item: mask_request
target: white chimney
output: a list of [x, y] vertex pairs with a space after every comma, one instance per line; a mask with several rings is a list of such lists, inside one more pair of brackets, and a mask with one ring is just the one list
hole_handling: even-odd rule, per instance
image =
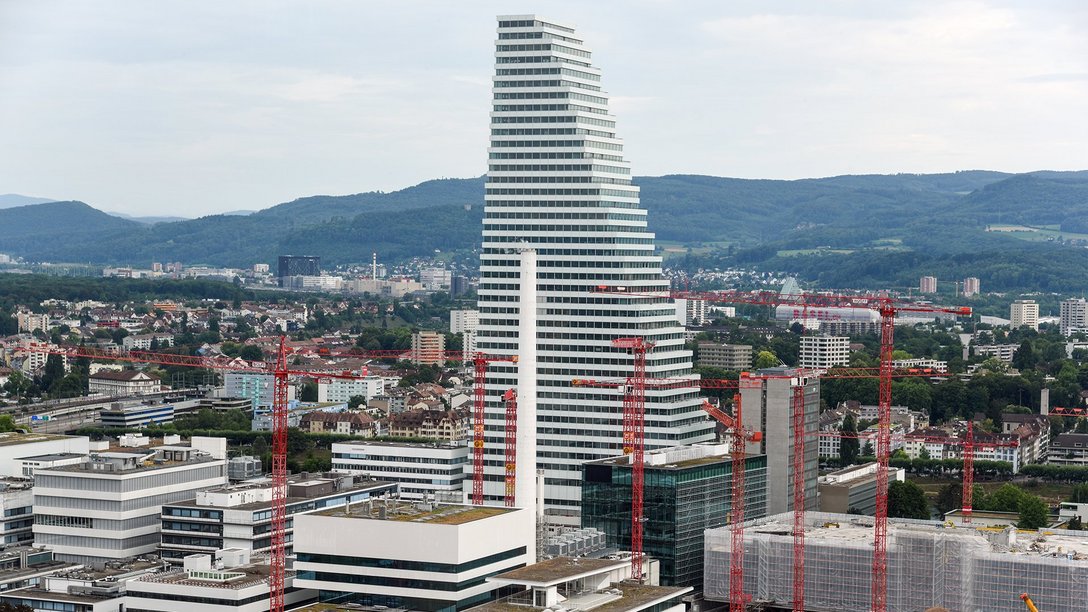
[[537, 286], [537, 254], [535, 250], [525, 249], [521, 251], [519, 306], [519, 335], [517, 389], [517, 436], [515, 494], [515, 507], [527, 510], [526, 517], [533, 525], [528, 554], [528, 559], [536, 559], [536, 538], [537, 488], [536, 484], [537, 470]]
[[1040, 394], [1040, 414], [1044, 415], [1049, 415], [1049, 388], [1043, 387]]

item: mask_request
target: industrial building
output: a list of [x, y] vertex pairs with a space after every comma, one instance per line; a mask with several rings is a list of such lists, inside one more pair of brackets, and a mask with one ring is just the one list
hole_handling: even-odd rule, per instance
[[[819, 478], [819, 501], [820, 511], [825, 512], [845, 514], [875, 515], [877, 483], [877, 462], [872, 462], [862, 465], [850, 466], [830, 473]], [[888, 468], [888, 482], [905, 481], [905, 470], [901, 468]]]
[[[703, 578], [703, 536], [704, 530], [725, 525], [731, 510], [732, 461], [727, 444], [701, 444], [650, 451], [646, 454], [644, 464], [644, 496], [643, 509], [645, 520], [643, 550], [651, 558], [660, 561], [660, 584], [673, 586], [690, 586], [701, 590]], [[630, 545], [632, 500], [630, 456], [620, 456], [583, 464], [582, 510], [582, 526], [602, 530], [611, 546], [625, 547]], [[745, 517], [761, 517], [766, 515], [767, 477], [767, 456], [750, 454], [745, 461]]]
[[279, 280], [279, 285], [283, 288], [285, 277], [298, 276], [320, 276], [320, 257], [316, 256], [298, 256], [286, 255], [278, 257], [278, 264], [277, 277]]
[[152, 424], [164, 424], [174, 422], [175, 408], [172, 404], [158, 403], [129, 402], [123, 403], [114, 403], [107, 409], [103, 409], [100, 413], [101, 426], [106, 427], [127, 429], [132, 428], [142, 428]]
[[[1020, 593], [1029, 592], [1041, 611], [1052, 612], [1084, 611], [1088, 595], [1088, 533], [1064, 530], [1037, 532], [1014, 529], [946, 527], [942, 522], [888, 519], [887, 610], [891, 612], [916, 612], [938, 605], [953, 611], [1024, 612]], [[807, 512], [805, 539], [805, 609], [811, 612], [838, 612], [870, 609], [870, 589], [872, 577], [873, 517]], [[793, 517], [791, 513], [745, 522], [745, 592], [752, 596], [753, 603], [788, 607], [792, 597]], [[705, 598], [715, 601], [727, 601], [731, 538], [729, 527], [706, 532]]]
[[[273, 487], [270, 478], [196, 492], [196, 499], [162, 505], [160, 557], [179, 564], [186, 556], [196, 553], [211, 553], [226, 548], [262, 553], [270, 552], [273, 499]], [[289, 476], [285, 503], [287, 516], [328, 508], [337, 507], [375, 497], [397, 493], [397, 484], [334, 473], [325, 476], [305, 474]], [[290, 555], [293, 523], [289, 517], [286, 524], [286, 550]]]
[[494, 586], [485, 579], [532, 563], [535, 537], [529, 515], [532, 509], [419, 503], [389, 498], [355, 503], [345, 507], [295, 516], [296, 587], [320, 590], [321, 601], [426, 611], [457, 611], [491, 599]]
[[407, 499], [450, 501], [462, 501], [463, 483], [466, 477], [464, 468], [468, 465], [469, 449], [464, 443], [445, 442], [438, 443], [351, 442], [332, 444], [332, 468], [337, 471], [354, 474], [364, 474], [370, 477], [400, 483], [400, 497]]
[[[818, 378], [801, 378], [796, 370], [783, 367], [757, 371], [759, 385], [741, 389], [743, 427], [747, 430], [761, 432], [763, 441], [749, 443], [747, 449], [750, 453], [767, 455], [767, 514], [776, 514], [793, 509], [793, 463], [794, 433], [792, 414], [794, 386], [804, 385], [804, 431], [813, 433], [819, 429], [820, 382]], [[806, 509], [815, 510], [817, 501], [817, 486], [819, 466], [819, 446], [817, 436], [805, 436], [804, 469]]]

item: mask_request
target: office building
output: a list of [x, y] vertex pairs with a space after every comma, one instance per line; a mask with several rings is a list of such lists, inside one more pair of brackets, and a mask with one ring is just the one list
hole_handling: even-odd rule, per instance
[[799, 367], [807, 369], [825, 369], [848, 364], [850, 355], [849, 337], [841, 336], [822, 336], [809, 335], [800, 337], [800, 352]]
[[677, 320], [684, 327], [704, 325], [708, 321], [707, 312], [707, 300], [685, 299], [675, 299], [676, 314]]
[[420, 282], [426, 290], [436, 291], [444, 289], [449, 289], [452, 283], [452, 271], [442, 268], [425, 268], [420, 270]]
[[972, 297], [980, 293], [980, 282], [978, 278], [974, 277], [966, 277], [963, 282], [963, 297]]
[[[819, 511], [825, 512], [874, 515], [876, 504], [877, 462], [860, 465], [853, 465], [830, 473], [819, 478]], [[889, 474], [888, 482], [901, 481], [905, 480], [905, 471], [901, 468], [888, 468]]]
[[919, 291], [923, 294], [931, 294], [937, 292], [937, 278], [933, 276], [922, 276], [919, 285]]
[[194, 497], [197, 491], [223, 485], [227, 482], [224, 439], [193, 437], [192, 446], [167, 445], [150, 448], [124, 448], [92, 454], [85, 463], [37, 470], [34, 477], [34, 535], [36, 544], [51, 549], [59, 560], [98, 565], [107, 562], [155, 552], [160, 543], [161, 505]]
[[332, 467], [336, 471], [367, 476], [400, 484], [400, 494], [402, 498], [409, 499], [450, 501], [462, 499], [462, 486], [466, 477], [465, 468], [468, 464], [469, 448], [465, 443], [439, 443], [345, 442], [332, 444]]
[[[125, 584], [125, 610], [132, 612], [264, 612], [270, 610], [269, 559], [262, 557], [252, 557], [249, 550], [228, 548], [208, 554], [195, 554], [185, 558], [183, 566], [140, 576]], [[317, 592], [306, 589], [300, 589], [294, 585], [295, 572], [286, 570], [284, 578], [284, 604], [288, 609], [317, 600]]]
[[1025, 326], [1038, 331], [1038, 323], [1039, 315], [1038, 304], [1033, 300], [1016, 300], [1010, 306], [1010, 327], [1014, 329]]
[[[596, 286], [623, 286], [632, 291], [668, 292], [670, 283], [662, 274], [661, 258], [654, 255], [654, 240], [630, 173], [601, 82], [601, 70], [592, 64], [591, 53], [572, 28], [529, 15], [499, 17], [482, 249], [480, 262], [478, 351], [513, 356], [517, 351], [520, 258], [515, 248], [534, 249], [538, 260], [538, 405], [539, 466], [545, 470], [544, 497], [549, 520], [577, 526], [581, 491], [581, 463], [613, 456], [622, 451], [621, 399], [614, 389], [570, 387], [572, 379], [620, 379], [631, 375], [634, 357], [610, 344], [618, 337], [642, 337], [656, 345], [647, 358], [647, 371], [661, 377], [691, 376], [691, 352], [684, 349], [683, 328], [677, 323], [675, 306], [669, 298], [594, 294]], [[713, 440], [713, 425], [701, 414], [699, 394], [690, 388], [651, 391], [653, 411], [646, 421], [646, 439], [650, 448]], [[485, 497], [493, 502], [503, 499], [504, 408], [498, 399], [489, 399], [485, 425], [487, 433]], [[489, 368], [488, 398], [496, 398], [516, 384], [517, 365], [497, 362]]]
[[278, 257], [278, 271], [277, 276], [280, 286], [284, 286], [284, 278], [294, 276], [320, 276], [320, 257], [314, 256], [297, 256], [287, 255]]
[[153, 424], [159, 424], [172, 423], [174, 419], [174, 408], [173, 404], [153, 403], [149, 404], [139, 403], [113, 403], [110, 408], [104, 409], [100, 412], [101, 425], [105, 427], [126, 428], [141, 428]]
[[456, 275], [452, 277], [450, 291], [451, 297], [458, 297], [467, 294], [471, 288], [471, 282], [468, 277], [460, 275]]
[[479, 310], [466, 309], [464, 310], [451, 310], [450, 315], [450, 330], [452, 334], [465, 333], [472, 333], [476, 331], [479, 323]]
[[368, 401], [381, 394], [385, 391], [385, 381], [379, 376], [374, 375], [361, 378], [349, 379], [320, 379], [318, 383], [318, 403], [346, 403], [353, 397], [359, 396]]
[[442, 365], [445, 361], [445, 335], [441, 333], [432, 331], [415, 331], [412, 336], [410, 359], [415, 365]]
[[[130, 581], [142, 576], [159, 572], [162, 568], [162, 561], [145, 559], [124, 563], [118, 562], [102, 567], [87, 567], [80, 565], [61, 565], [55, 573], [51, 571], [29, 586], [0, 593], [0, 605], [23, 606], [35, 611], [92, 612], [140, 612], [140, 608], [126, 608], [126, 587]], [[148, 612], [157, 612], [160, 608], [144, 609]]]
[[[726, 444], [700, 444], [651, 451], [645, 455], [644, 476], [645, 480], [643, 510], [645, 518], [643, 549], [648, 556], [659, 561], [660, 584], [672, 586], [689, 586], [701, 591], [703, 580], [703, 543], [705, 530], [726, 525], [731, 509], [732, 460]], [[583, 465], [582, 525], [603, 531], [610, 546], [629, 551], [631, 536], [631, 468], [629, 456], [622, 456], [589, 462]], [[767, 474], [767, 456], [749, 455], [745, 462], [745, 517], [750, 519], [766, 516]]]
[[23, 588], [39, 584], [44, 577], [83, 566], [54, 560], [52, 551], [25, 545], [23, 546], [9, 546], [0, 551], [0, 593]]
[[[161, 543], [159, 547], [161, 557], [176, 564], [193, 553], [213, 553], [218, 549], [231, 548], [256, 553], [268, 553], [271, 549], [271, 532], [273, 497], [273, 488], [270, 478], [195, 492], [195, 499], [163, 505], [161, 515]], [[341, 507], [347, 504], [397, 493], [397, 484], [332, 473], [324, 476], [306, 474], [289, 476], [286, 503], [286, 540], [287, 554], [291, 554], [293, 542], [294, 515], [328, 508]]]
[[322, 601], [414, 610], [436, 611], [459, 610], [490, 600], [495, 586], [484, 579], [534, 562], [527, 552], [535, 538], [531, 521], [524, 517], [532, 509], [419, 503], [386, 498], [295, 516], [296, 587], [319, 590]]
[[[1021, 593], [1029, 593], [1040, 610], [1072, 612], [1085, 609], [1085, 586], [1088, 582], [1088, 539], [1080, 532], [1057, 529], [1036, 532], [1014, 528], [948, 528], [943, 521], [925, 521], [889, 518], [887, 528], [887, 611], [920, 611], [938, 607], [952, 611], [1024, 612]], [[816, 512], [806, 514], [804, 565], [806, 569], [805, 609], [817, 612], [871, 610], [872, 563], [874, 530], [872, 517]], [[793, 514], [789, 513], [751, 521], [745, 527], [745, 590], [755, 601], [792, 602]], [[728, 526], [707, 532], [705, 598], [713, 602], [728, 601], [731, 532]]]
[[[766, 377], [756, 380], [754, 385], [740, 390], [742, 405], [742, 419], [745, 430], [761, 432], [763, 441], [747, 443], [746, 451], [767, 456], [767, 514], [775, 514], [793, 509], [793, 438], [795, 434], [793, 424], [793, 385], [804, 385], [805, 432], [818, 431], [820, 392], [818, 378], [806, 378], [798, 376], [796, 371], [784, 367], [758, 371]], [[806, 509], [816, 509], [819, 456], [819, 447], [816, 436], [806, 436], [804, 450]]]
[[0, 524], [0, 548], [14, 544], [27, 543], [33, 540], [33, 481], [24, 479], [4, 478], [0, 480], [0, 516], [3, 520]]
[[722, 368], [727, 370], [742, 371], [750, 369], [752, 365], [753, 347], [749, 345], [728, 344], [709, 342], [699, 342], [698, 347], [698, 365], [702, 366]]
[[84, 436], [71, 436], [35, 433], [5, 432], [0, 434], [0, 477], [31, 478], [33, 474], [24, 473], [24, 467], [34, 467], [22, 465], [24, 459], [54, 455], [69, 455], [86, 456], [89, 451], [89, 439]]
[[1075, 333], [1082, 332], [1088, 332], [1088, 302], [1083, 298], [1063, 300], [1060, 305], [1060, 331], [1063, 336], [1068, 336]]

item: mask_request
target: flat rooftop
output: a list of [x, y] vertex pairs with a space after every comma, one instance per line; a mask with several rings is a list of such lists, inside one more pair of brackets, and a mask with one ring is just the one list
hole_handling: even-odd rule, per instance
[[[680, 470], [709, 464], [731, 462], [731, 457], [728, 453], [704, 456], [674, 461], [659, 465], [653, 465], [649, 463], [649, 453], [647, 453], [647, 461], [644, 465], [644, 470]], [[620, 455], [614, 457], [586, 462], [588, 464], [623, 466], [629, 466], [631, 463], [627, 455]], [[759, 456], [753, 453], [746, 453], [746, 459]]]
[[630, 560], [566, 557], [555, 557], [531, 565], [519, 568], [494, 576], [495, 578], [513, 582], [522, 581], [526, 583], [549, 583], [561, 581], [591, 573], [598, 573], [629, 564]]
[[76, 437], [70, 436], [52, 434], [30, 433], [26, 434], [18, 432], [6, 432], [0, 434], [0, 447], [13, 446], [41, 442], [71, 439]]
[[[601, 612], [625, 612], [632, 609], [643, 608], [654, 602], [680, 596], [692, 592], [692, 587], [673, 587], [644, 585], [633, 582], [613, 583], [605, 590], [574, 595], [563, 601], [562, 606], [570, 610]], [[519, 612], [540, 611], [546, 608], [529, 604], [531, 591], [525, 591], [469, 609], [473, 612]]]
[[[267, 583], [271, 568], [266, 559], [258, 557], [258, 561], [242, 566], [220, 569], [200, 570], [210, 572], [220, 572], [224, 574], [242, 574], [239, 577], [225, 581], [218, 581], [195, 578], [190, 578], [188, 572], [181, 568], [175, 569], [165, 572], [143, 576], [129, 583], [129, 590], [140, 592], [139, 583], [169, 584], [195, 587], [216, 588], [230, 590], [238, 590]], [[285, 576], [290, 577], [296, 573], [287, 569]]]
[[[390, 481], [366, 481], [361, 483], [356, 483], [346, 488], [323, 494], [310, 497], [292, 496], [285, 497], [285, 503], [288, 505], [309, 500], [317, 500], [355, 492], [365, 491], [370, 489], [387, 487], [397, 483]], [[175, 507], [223, 508], [233, 510], [258, 510], [272, 507], [272, 500], [252, 502], [230, 506], [219, 506], [204, 504], [198, 504], [195, 499], [191, 499], [167, 504], [163, 506]], [[265, 483], [242, 487], [244, 489], [263, 489], [272, 487], [270, 478]], [[207, 492], [226, 493], [238, 490], [230, 487], [224, 487], [215, 489], [211, 489]], [[300, 485], [313, 484], [313, 481], [306, 481], [294, 482], [288, 481], [288, 489], [292, 485]]]
[[[991, 552], [1040, 557], [1055, 557], [1088, 563], [1088, 533], [1056, 529], [1028, 530], [1017, 530], [1015, 535], [1016, 543], [1010, 544], [1001, 536], [1007, 528], [982, 526], [974, 527], [946, 527], [944, 523], [935, 521], [921, 522], [905, 522], [888, 519], [889, 551], [896, 535], [908, 535], [912, 533], [945, 534], [950, 536], [976, 538], [978, 543], [988, 547]], [[823, 543], [872, 547], [874, 533], [872, 517], [863, 517], [852, 515], [824, 515], [806, 529], [805, 538], [807, 543]], [[792, 532], [792, 514], [781, 514], [767, 519], [757, 519], [752, 526], [746, 528], [746, 534], [765, 534], [789, 536]]]
[[49, 454], [18, 458], [18, 460], [29, 461], [54, 461], [85, 457], [86, 455], [75, 453], [55, 453], [53, 454]]
[[[186, 465], [193, 465], [223, 461], [207, 455], [200, 455], [185, 461], [151, 459], [138, 463], [133, 467], [113, 470], [103, 469], [99, 470], [89, 467], [94, 464], [90, 461], [82, 463], [48, 468], [40, 471], [47, 472], [61, 472], [103, 474], [129, 474], [138, 472], [159, 470]], [[127, 453], [138, 457], [149, 455], [146, 450], [142, 452]], [[124, 454], [119, 451], [110, 451], [110, 455]], [[99, 463], [109, 464], [108, 461]]]
[[451, 525], [463, 524], [504, 514], [517, 510], [512, 508], [489, 506], [477, 506], [454, 504], [433, 504], [413, 503], [401, 500], [376, 500], [372, 502], [355, 502], [349, 507], [338, 507], [314, 513], [323, 516], [334, 516], [364, 519]]

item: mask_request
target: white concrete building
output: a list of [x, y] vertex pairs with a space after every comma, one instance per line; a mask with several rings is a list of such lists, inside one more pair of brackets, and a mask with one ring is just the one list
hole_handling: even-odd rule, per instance
[[60, 454], [70, 454], [85, 456], [89, 453], [89, 439], [84, 436], [72, 436], [32, 433], [6, 432], [0, 434], [0, 477], [26, 478], [33, 475], [24, 473], [21, 459], [33, 457]]
[[1025, 326], [1038, 331], [1039, 317], [1038, 304], [1033, 300], [1016, 300], [1010, 306], [1010, 327], [1014, 329]]
[[937, 278], [933, 276], [922, 276], [920, 280], [919, 287], [920, 293], [926, 294], [937, 293]]
[[848, 364], [850, 355], [849, 338], [844, 336], [801, 336], [800, 341], [800, 354], [799, 367], [809, 369], [825, 369]]
[[89, 394], [100, 393], [114, 397], [158, 393], [162, 388], [162, 382], [157, 378], [138, 370], [110, 371], [103, 370], [89, 376]]
[[[224, 549], [211, 554], [195, 554], [185, 559], [183, 567], [139, 577], [126, 583], [125, 609], [131, 611], [162, 612], [264, 612], [270, 610], [270, 593], [268, 559], [262, 557], [252, 558], [246, 549]], [[295, 573], [287, 571], [284, 580], [284, 604], [289, 608], [316, 600], [317, 593], [311, 590], [294, 588]]]
[[435, 291], [450, 288], [452, 281], [452, 271], [442, 268], [424, 268], [420, 270], [420, 283], [425, 289]]
[[395, 500], [379, 500], [295, 517], [296, 586], [320, 590], [322, 598], [330, 601], [415, 610], [460, 610], [491, 599], [494, 586], [484, 579], [533, 562], [527, 553], [536, 536], [524, 514], [533, 510], [491, 506], [427, 505]]
[[332, 466], [334, 470], [352, 474], [364, 474], [376, 479], [400, 483], [401, 497], [408, 499], [437, 499], [441, 501], [461, 500], [463, 487], [466, 477], [465, 469], [469, 462], [469, 448], [464, 444], [449, 443], [437, 444], [380, 442], [346, 442], [332, 444]]
[[335, 402], [348, 402], [353, 396], [363, 396], [367, 402], [385, 391], [385, 382], [381, 376], [371, 375], [363, 378], [353, 379], [319, 379], [318, 386], [318, 403]]
[[[480, 265], [478, 350], [491, 354], [516, 355], [519, 317], [515, 307], [519, 290], [520, 259], [514, 249], [530, 248], [538, 254], [539, 353], [538, 458], [545, 473], [544, 494], [549, 520], [577, 524], [580, 504], [580, 471], [583, 461], [613, 457], [622, 450], [621, 399], [614, 389], [570, 387], [576, 378], [623, 378], [631, 374], [632, 355], [611, 345], [612, 339], [638, 336], [656, 344], [646, 363], [655, 377], [688, 376], [692, 366], [673, 302], [669, 298], [623, 297], [591, 293], [596, 286], [623, 286], [635, 291], [669, 291], [669, 281], [664, 277], [637, 187], [631, 184], [631, 174], [601, 80], [601, 70], [592, 64], [592, 53], [572, 28], [531, 15], [500, 16], [496, 46], [482, 250]], [[713, 425], [701, 414], [699, 394], [689, 388], [651, 391], [655, 414], [646, 424], [648, 449], [713, 440]], [[498, 400], [488, 401], [485, 426], [487, 432], [485, 498], [496, 502], [502, 498], [504, 408]], [[518, 366], [504, 362], [489, 368], [488, 396], [494, 398], [515, 385]]]
[[450, 315], [450, 329], [452, 334], [463, 333], [474, 333], [479, 325], [479, 311], [472, 309], [466, 309], [462, 310], [451, 310]]
[[1068, 336], [1074, 333], [1088, 331], [1088, 302], [1083, 298], [1063, 300], [1060, 305], [1060, 331], [1063, 336]]
[[685, 299], [676, 299], [675, 302], [677, 322], [686, 327], [691, 326], [701, 326], [707, 322], [707, 300]]
[[96, 453], [85, 463], [36, 471], [34, 493], [35, 543], [53, 550], [59, 560], [96, 564], [154, 552], [160, 545], [161, 505], [194, 497], [197, 491], [227, 484], [225, 454], [216, 457], [198, 447], [211, 447], [217, 439], [225, 449], [225, 439], [193, 438], [193, 446], [167, 446]]
[[174, 342], [174, 338], [173, 334], [162, 334], [150, 333], [148, 334], [139, 334], [126, 336], [122, 340], [122, 345], [125, 350], [151, 350], [153, 342], [156, 348], [161, 348], [173, 346]]
[[963, 297], [971, 297], [980, 293], [980, 280], [976, 277], [968, 277], [964, 279], [963, 286]]
[[410, 358], [413, 364], [426, 365], [443, 364], [445, 360], [445, 337], [442, 333], [431, 331], [415, 331], [412, 336], [412, 342], [410, 352]]
[[[188, 555], [198, 553], [210, 554], [219, 549], [229, 548], [258, 553], [270, 553], [273, 492], [271, 479], [266, 478], [197, 492], [195, 499], [162, 505], [160, 557], [174, 563], [179, 563]], [[374, 498], [398, 494], [397, 483], [370, 480], [341, 474], [333, 477], [301, 475], [289, 476], [286, 504], [286, 516], [341, 506]], [[293, 518], [288, 518], [286, 529], [286, 546], [288, 556], [293, 552]]]
[[1019, 344], [1000, 344], [998, 345], [972, 345], [974, 355], [986, 357], [996, 357], [1002, 361], [1010, 364], [1015, 353], [1019, 348]]
[[33, 539], [32, 525], [33, 521], [33, 481], [21, 479], [2, 479], [0, 483], [0, 516], [4, 517], [0, 525], [0, 547], [23, 543], [28, 545]]

